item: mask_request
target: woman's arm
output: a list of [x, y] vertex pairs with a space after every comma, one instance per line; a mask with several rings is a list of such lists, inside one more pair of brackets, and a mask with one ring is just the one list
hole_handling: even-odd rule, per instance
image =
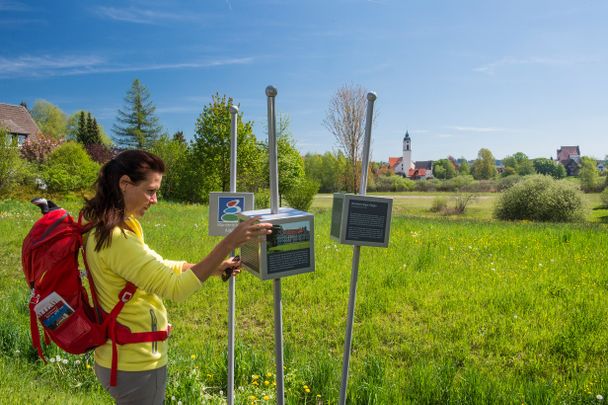
[[244, 243], [254, 238], [267, 235], [271, 233], [272, 224], [268, 223], [259, 223], [259, 218], [255, 217], [240, 223], [234, 230], [215, 246], [211, 252], [197, 264], [192, 265], [188, 263], [184, 264], [184, 270], [191, 269], [201, 282], [203, 282], [212, 275], [221, 275], [225, 268], [224, 264], [224, 260], [231, 252]]

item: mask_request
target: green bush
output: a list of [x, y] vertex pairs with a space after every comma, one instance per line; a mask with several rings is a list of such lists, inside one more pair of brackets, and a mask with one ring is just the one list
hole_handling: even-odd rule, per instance
[[397, 175], [385, 176], [382, 175], [374, 178], [374, 182], [368, 182], [368, 191], [388, 192], [391, 191], [411, 191], [415, 189], [416, 183], [412, 180]]
[[306, 178], [302, 178], [297, 181], [297, 183], [284, 195], [289, 205], [293, 208], [307, 212], [312, 204], [313, 200], [319, 189], [319, 183], [313, 180]]
[[49, 192], [64, 192], [81, 190], [92, 186], [96, 179], [99, 169], [99, 165], [91, 160], [83, 146], [74, 142], [67, 142], [62, 145], [53, 151], [44, 165], [43, 172], [43, 177]]
[[512, 175], [500, 178], [497, 182], [497, 183], [496, 187], [497, 191], [504, 191], [510, 188], [524, 179], [520, 176], [515, 174], [516, 175]]
[[551, 222], [571, 222], [583, 219], [583, 200], [580, 192], [568, 182], [558, 181], [549, 176], [533, 175], [516, 184], [502, 194], [495, 207], [494, 216], [499, 219], [506, 220], [525, 220]]
[[446, 197], [440, 196], [436, 196], [438, 197], [435, 197], [432, 203], [430, 210], [432, 212], [443, 212], [447, 209], [448, 205], [448, 201]]
[[447, 180], [443, 182], [443, 184], [440, 189], [444, 191], [458, 191], [466, 187], [475, 182], [474, 178], [470, 175], [461, 175]]
[[601, 192], [600, 197], [602, 204], [603, 207], [608, 209], [608, 187], [606, 187], [602, 193]]

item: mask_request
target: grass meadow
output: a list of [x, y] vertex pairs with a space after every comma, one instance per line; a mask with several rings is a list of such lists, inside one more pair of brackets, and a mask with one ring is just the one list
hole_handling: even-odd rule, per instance
[[[428, 212], [433, 197], [396, 194], [389, 249], [362, 247], [354, 328], [348, 402], [354, 404], [440, 404], [499, 403], [503, 404], [598, 403], [608, 396], [608, 270], [608, 210], [590, 210], [587, 223], [575, 224], [504, 223], [490, 220], [494, 195], [479, 195], [463, 217], [447, 217]], [[331, 196], [319, 195], [314, 202], [316, 271], [282, 279], [286, 399], [289, 404], [336, 404], [339, 392], [352, 255], [351, 246], [338, 245], [329, 238]], [[53, 361], [45, 364], [37, 360], [30, 343], [27, 305], [28, 292], [21, 272], [20, 245], [39, 213], [29, 202], [0, 201], [0, 341], [0, 403], [112, 403], [96, 382], [90, 355], [70, 356], [49, 347], [47, 352]], [[167, 303], [174, 331], [171, 338], [167, 404], [226, 403], [227, 285], [216, 278], [183, 304]], [[272, 281], [263, 282], [245, 272], [236, 279], [236, 400], [238, 404], [275, 403]], [[196, 260], [203, 257], [219, 239], [207, 236], [207, 206], [161, 202], [147, 213], [143, 223], [147, 243], [166, 258]], [[80, 202], [73, 199], [60, 202], [75, 214]], [[597, 205], [596, 196], [588, 196], [590, 209]]]

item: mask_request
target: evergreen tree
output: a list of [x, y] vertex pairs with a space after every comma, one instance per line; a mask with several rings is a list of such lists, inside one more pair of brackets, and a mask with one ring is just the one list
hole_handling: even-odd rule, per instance
[[125, 97], [125, 109], [118, 111], [117, 123], [113, 127], [113, 131], [116, 135], [116, 141], [119, 146], [130, 148], [147, 148], [163, 133], [158, 119], [155, 115], [156, 108], [151, 100], [150, 94], [146, 87], [137, 79], [135, 79], [130, 89]]
[[78, 125], [76, 134], [76, 138], [77, 142], [82, 143], [80, 144], [86, 145], [88, 140], [88, 135], [86, 123], [85, 112], [81, 110], [78, 119]]

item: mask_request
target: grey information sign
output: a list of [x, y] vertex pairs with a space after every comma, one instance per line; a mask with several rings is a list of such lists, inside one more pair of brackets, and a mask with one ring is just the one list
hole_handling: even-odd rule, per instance
[[334, 197], [332, 212], [332, 221], [330, 231], [331, 238], [343, 244], [366, 246], [387, 247], [389, 242], [391, 217], [392, 217], [392, 199], [357, 195], [336, 193]]
[[252, 210], [254, 206], [254, 193], [211, 192], [209, 199], [209, 235], [214, 236], [224, 236], [231, 232], [239, 223], [239, 214], [244, 211]]
[[255, 240], [248, 242], [241, 246], [241, 259], [244, 266], [253, 274], [263, 280], [274, 279], [292, 275], [314, 271], [314, 216], [309, 213], [289, 208], [280, 208], [278, 214], [271, 214], [269, 209], [244, 212], [238, 215], [242, 219], [259, 216], [261, 222], [268, 222], [273, 224], [272, 233], [259, 241]]

